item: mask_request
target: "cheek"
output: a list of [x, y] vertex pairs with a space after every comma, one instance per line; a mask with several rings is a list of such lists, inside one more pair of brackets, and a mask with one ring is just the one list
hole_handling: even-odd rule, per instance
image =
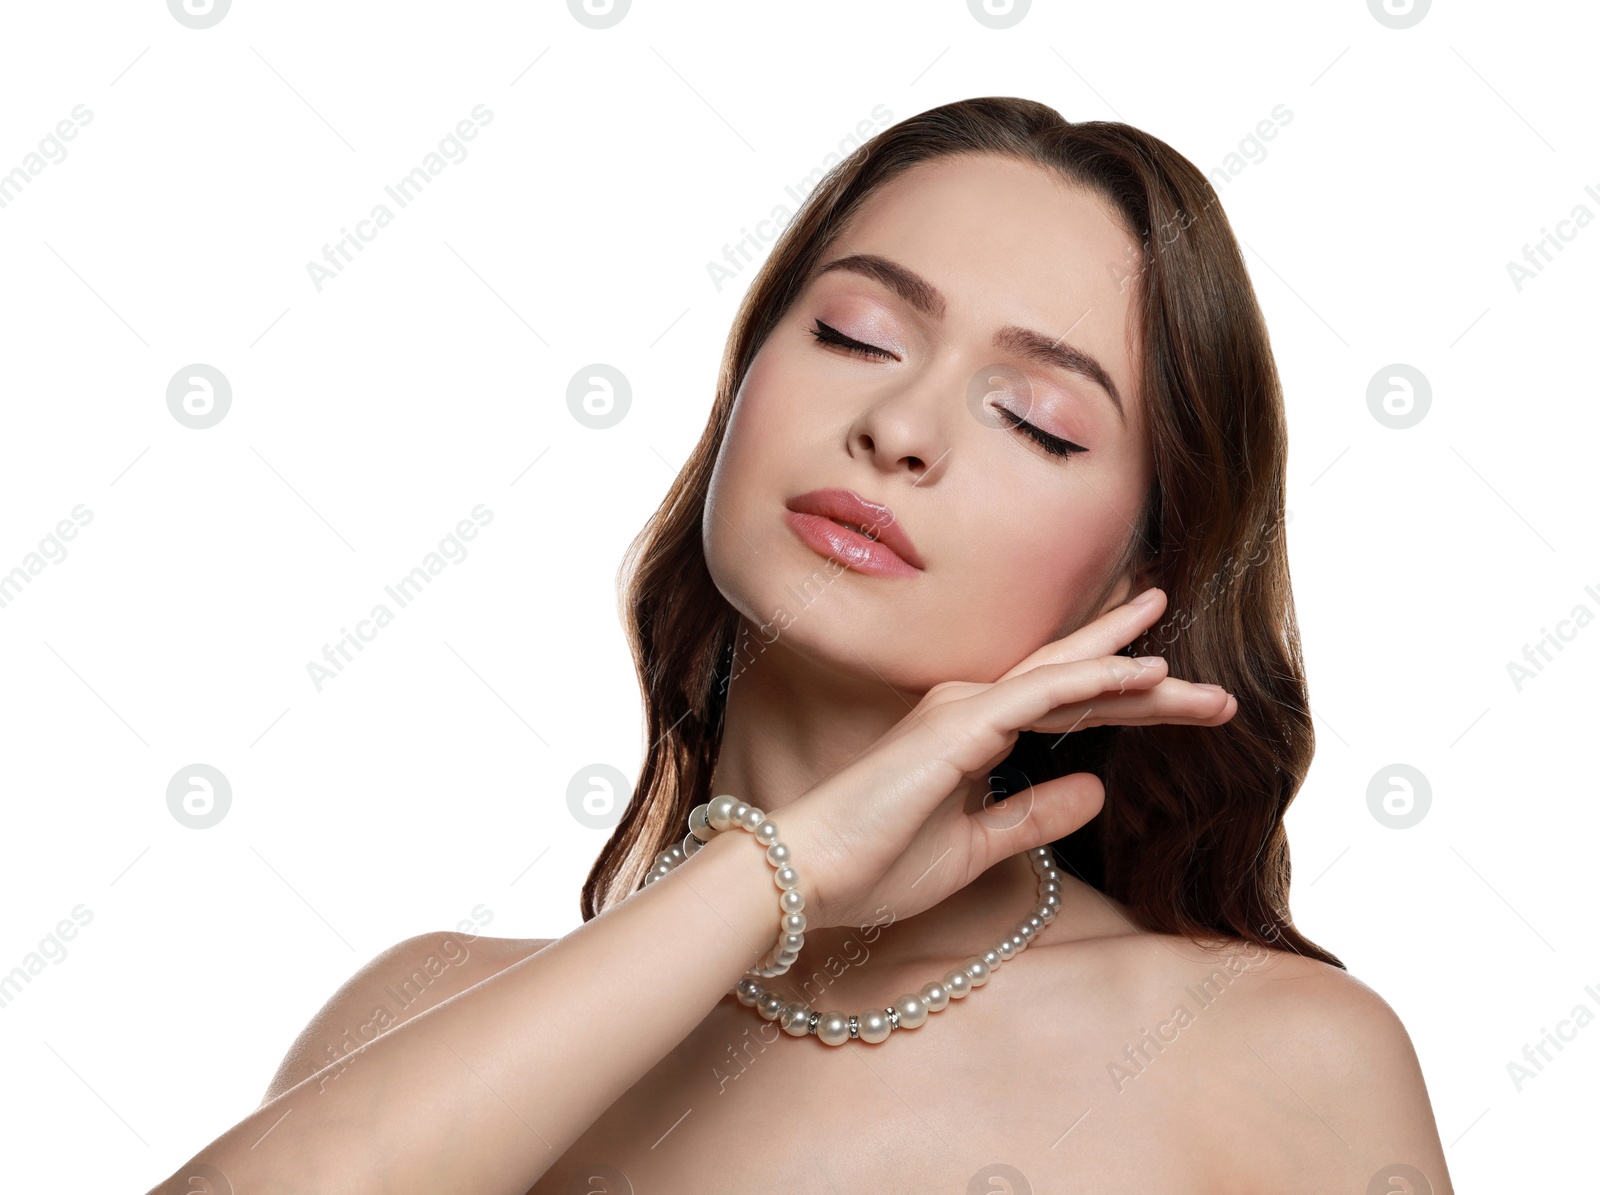
[[724, 461], [736, 463], [742, 475], [759, 475], [774, 456], [782, 456], [785, 446], [805, 422], [803, 406], [795, 397], [805, 391], [793, 370], [769, 350], [762, 350], [748, 370], [734, 405], [721, 453]]
[[770, 473], [774, 458], [783, 443], [782, 399], [753, 365], [735, 402], [721, 445], [707, 496], [707, 511], [713, 512], [726, 533], [729, 524], [737, 525], [754, 501], [763, 476]]
[[808, 421], [790, 400], [784, 371], [765, 349], [750, 366], [734, 405], [707, 490], [702, 532], [708, 567], [715, 582], [733, 604], [758, 622], [770, 615], [747, 607], [740, 594], [759, 580], [757, 560], [769, 551], [778, 532], [788, 533], [779, 520], [789, 478], [803, 427]]
[[[945, 572], [936, 623], [930, 630], [960, 657], [949, 661], [956, 675], [975, 680], [994, 680], [1039, 647], [1064, 636], [1088, 619], [1107, 579], [1106, 571], [1121, 547], [1126, 527], [1120, 519], [1089, 517], [1094, 512], [1079, 508], [1065, 513], [1041, 516], [1034, 512], [998, 526], [992, 521], [970, 536], [960, 561]], [[1097, 501], [1093, 507], [1108, 516], [1112, 513]]]

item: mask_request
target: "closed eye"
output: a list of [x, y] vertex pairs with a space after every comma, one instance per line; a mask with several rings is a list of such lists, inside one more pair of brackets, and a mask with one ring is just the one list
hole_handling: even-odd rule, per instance
[[[1033, 441], [1052, 456], [1065, 457], [1089, 451], [1087, 448], [1044, 431], [1004, 407], [995, 407], [996, 412], [1009, 420], [1012, 427]], [[808, 332], [820, 343], [835, 347], [860, 357], [873, 360], [897, 359], [894, 354], [882, 348], [859, 341], [816, 319]]]
[[893, 353], [879, 347], [864, 343], [842, 333], [818, 319], [808, 331], [818, 342], [840, 348], [855, 355], [870, 359], [896, 359]]
[[993, 410], [1011, 422], [1012, 426], [1037, 443], [1053, 456], [1065, 457], [1088, 451], [1085, 447], [1053, 435], [1025, 421], [1007, 408], [997, 406]]

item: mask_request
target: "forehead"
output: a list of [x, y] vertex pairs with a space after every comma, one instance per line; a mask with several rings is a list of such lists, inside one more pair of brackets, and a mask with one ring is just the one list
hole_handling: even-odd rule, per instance
[[[973, 327], [982, 335], [1005, 324], [1016, 324], [1093, 349], [1127, 393], [1134, 393], [1132, 366], [1136, 358], [1129, 319], [1140, 258], [1137, 240], [1123, 228], [1118, 214], [1105, 198], [1043, 166], [1002, 155], [962, 154], [920, 164], [882, 186], [867, 199], [823, 258], [824, 262], [852, 253], [878, 253], [910, 268], [937, 288], [946, 299], [945, 323]], [[830, 276], [836, 284], [849, 276], [836, 273]], [[849, 285], [874, 285], [856, 277]]]
[[880, 186], [862, 205], [849, 226], [858, 233], [889, 231], [885, 226], [915, 216], [936, 222], [942, 229], [979, 237], [988, 248], [1033, 251], [1042, 245], [1087, 254], [1113, 253], [1119, 262], [1123, 249], [1136, 246], [1110, 202], [1090, 189], [1049, 168], [1003, 154], [965, 153], [945, 156], [920, 163]]

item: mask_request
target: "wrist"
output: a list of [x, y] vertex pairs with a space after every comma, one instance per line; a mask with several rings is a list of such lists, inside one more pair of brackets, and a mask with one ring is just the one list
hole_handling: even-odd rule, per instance
[[647, 886], [670, 873], [692, 856], [710, 848], [717, 853], [720, 867], [728, 867], [732, 849], [714, 847], [717, 837], [754, 837], [772, 886], [767, 889], [778, 924], [771, 937], [762, 937], [766, 949], [747, 972], [750, 978], [771, 978], [782, 974], [798, 959], [808, 921], [805, 911], [807, 902], [789, 845], [781, 837], [779, 827], [759, 807], [726, 793], [694, 808], [688, 818], [688, 832], [681, 841], [661, 851], [644, 881]]
[[776, 893], [773, 903], [779, 921], [772, 943], [749, 974], [753, 978], [773, 978], [782, 974], [797, 960], [804, 943], [804, 933], [809, 920], [805, 912], [807, 901], [801, 886], [801, 873], [795, 863], [792, 849], [777, 824], [759, 807], [732, 794], [722, 794], [693, 810], [689, 818], [690, 840], [705, 841], [716, 835], [732, 832], [740, 838], [747, 832], [764, 851], [764, 859], [772, 868], [771, 877]]
[[799, 890], [804, 897], [804, 912], [810, 931], [834, 927], [837, 923], [829, 917], [827, 895], [831, 887], [827, 880], [829, 861], [837, 857], [837, 852], [830, 844], [832, 835], [815, 823], [804, 806], [792, 803], [767, 816], [780, 827], [780, 840], [790, 847], [794, 864], [800, 872]]

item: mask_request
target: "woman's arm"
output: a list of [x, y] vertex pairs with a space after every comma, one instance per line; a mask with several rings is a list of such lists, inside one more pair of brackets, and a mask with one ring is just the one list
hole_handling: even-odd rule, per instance
[[266, 1103], [198, 1153], [151, 1195], [189, 1195], [188, 1174], [202, 1163], [217, 1168], [237, 1191], [430, 1193], [454, 1189], [522, 1195], [601, 1114], [692, 1030], [774, 941], [778, 920], [777, 889], [762, 847], [743, 830], [718, 835], [676, 870], [557, 941], [375, 1038]]
[[343, 1061], [364, 1043], [489, 978], [550, 944], [554, 940], [492, 938], [447, 931], [433, 931], [402, 940], [376, 955], [331, 995], [291, 1044], [260, 1103], [271, 1102], [309, 1076], [318, 1075], [319, 1088], [337, 1080], [346, 1068], [329, 1064]]

